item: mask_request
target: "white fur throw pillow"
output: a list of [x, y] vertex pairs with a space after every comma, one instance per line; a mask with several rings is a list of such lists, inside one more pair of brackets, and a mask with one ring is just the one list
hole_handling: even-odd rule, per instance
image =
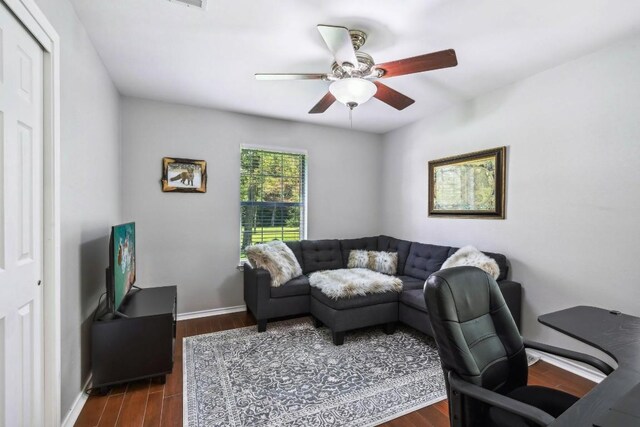
[[350, 250], [347, 268], [367, 268], [374, 271], [390, 275], [395, 275], [397, 270], [398, 256], [396, 252], [373, 251], [359, 250]]
[[474, 266], [483, 270], [495, 279], [497, 279], [500, 273], [499, 267], [495, 260], [489, 257], [478, 250], [474, 247], [469, 245], [462, 248], [457, 251], [443, 263], [441, 269], [444, 269], [459, 266]]
[[283, 241], [275, 240], [267, 243], [251, 245], [246, 247], [245, 251], [249, 260], [253, 266], [267, 270], [270, 274], [272, 279], [271, 286], [277, 287], [296, 277], [302, 275], [302, 270], [295, 256], [289, 247]]

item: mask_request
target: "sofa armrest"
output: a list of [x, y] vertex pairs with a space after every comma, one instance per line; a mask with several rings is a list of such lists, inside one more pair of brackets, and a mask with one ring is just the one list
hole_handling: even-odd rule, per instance
[[254, 268], [249, 265], [244, 265], [244, 299], [248, 308], [257, 319], [262, 319], [264, 316], [270, 296], [271, 280], [270, 272], [260, 268]]
[[521, 327], [521, 316], [522, 294], [522, 287], [520, 283], [508, 280], [502, 280], [497, 282], [501, 291], [518, 329]]

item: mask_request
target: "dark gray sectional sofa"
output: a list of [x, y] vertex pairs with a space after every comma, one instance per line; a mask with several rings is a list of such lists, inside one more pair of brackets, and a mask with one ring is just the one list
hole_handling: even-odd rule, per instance
[[[324, 324], [330, 328], [336, 345], [342, 345], [346, 331], [373, 325], [385, 325], [385, 332], [393, 334], [397, 321], [402, 322], [432, 337], [432, 331], [423, 294], [423, 284], [430, 274], [439, 270], [444, 261], [459, 248], [440, 246], [402, 240], [387, 236], [378, 236], [355, 239], [284, 242], [291, 248], [302, 268], [304, 274], [278, 287], [271, 287], [271, 276], [266, 270], [253, 268], [246, 264], [244, 268], [244, 297], [247, 307], [258, 321], [258, 331], [265, 331], [268, 320], [280, 317], [311, 314], [317, 326]], [[397, 276], [403, 281], [403, 292], [391, 292], [334, 300], [326, 296], [317, 289], [310, 287], [307, 275], [316, 271], [346, 268], [350, 251], [354, 249], [398, 252]], [[520, 327], [521, 307], [521, 284], [508, 280], [509, 267], [506, 257], [501, 254], [484, 252], [496, 261], [500, 268], [500, 274], [497, 281], [515, 321]]]

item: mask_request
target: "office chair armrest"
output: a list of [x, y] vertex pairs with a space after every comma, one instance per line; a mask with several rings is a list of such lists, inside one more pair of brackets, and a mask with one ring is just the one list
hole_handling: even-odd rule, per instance
[[552, 346], [524, 339], [524, 347], [537, 350], [567, 358], [587, 364], [597, 369], [606, 375], [611, 374], [614, 370], [611, 366], [599, 359], [590, 355]]
[[536, 407], [516, 400], [487, 389], [481, 387], [463, 380], [458, 375], [450, 370], [448, 376], [450, 386], [453, 392], [458, 392], [463, 395], [465, 395], [492, 406], [499, 408], [527, 419], [541, 426], [547, 426], [553, 422], [556, 418]]

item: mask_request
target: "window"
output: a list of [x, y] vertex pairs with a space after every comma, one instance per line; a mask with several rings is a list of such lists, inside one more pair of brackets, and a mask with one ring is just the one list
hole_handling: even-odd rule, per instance
[[306, 238], [306, 154], [250, 148], [241, 148], [240, 198], [241, 202], [241, 226], [240, 235], [241, 259], [247, 258], [243, 249], [248, 245], [276, 240], [300, 240]]

